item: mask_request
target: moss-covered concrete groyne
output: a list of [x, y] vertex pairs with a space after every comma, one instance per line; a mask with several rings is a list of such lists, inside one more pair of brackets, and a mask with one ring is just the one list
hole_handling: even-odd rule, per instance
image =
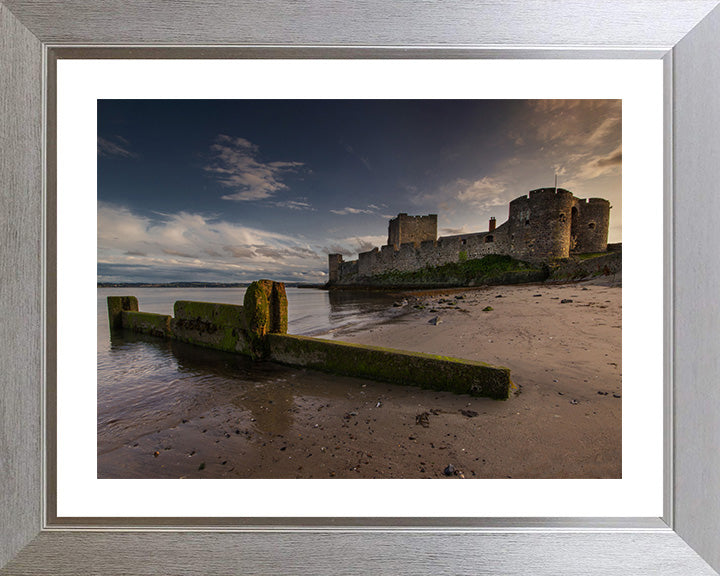
[[410, 352], [358, 344], [353, 344], [285, 334], [268, 334], [269, 359], [280, 363], [310, 368], [322, 371], [405, 385], [504, 399], [508, 397], [510, 382], [510, 373], [508, 369], [473, 361], [422, 353]]
[[508, 369], [468, 360], [297, 336], [287, 335], [287, 298], [284, 284], [267, 280], [260, 280], [248, 286], [242, 306], [202, 302], [179, 301], [174, 304], [174, 316], [142, 312], [138, 310], [137, 298], [130, 296], [108, 297], [108, 311], [111, 330], [126, 329], [134, 332], [172, 339], [200, 346], [327, 372], [388, 382], [500, 399], [508, 398], [510, 388], [510, 373]]

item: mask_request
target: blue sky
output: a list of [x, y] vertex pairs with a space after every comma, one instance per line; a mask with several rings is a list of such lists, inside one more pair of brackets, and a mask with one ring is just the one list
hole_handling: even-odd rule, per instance
[[600, 196], [612, 201], [610, 241], [621, 241], [621, 102], [617, 100], [327, 101], [291, 100], [102, 100], [98, 102], [98, 281], [181, 281], [244, 282], [263, 277], [286, 281], [325, 282], [328, 252], [341, 252], [348, 259], [387, 240], [387, 221], [399, 213], [438, 214], [439, 235], [486, 230], [489, 217], [496, 216], [499, 225], [507, 219], [509, 201], [537, 187], [552, 186], [557, 172], [560, 184], [580, 197]]

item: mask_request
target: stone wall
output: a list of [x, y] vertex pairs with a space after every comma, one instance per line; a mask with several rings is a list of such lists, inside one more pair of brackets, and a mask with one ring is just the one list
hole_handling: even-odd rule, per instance
[[[488, 232], [442, 237], [436, 240], [437, 216], [409, 216], [403, 213], [389, 222], [388, 245], [359, 254], [357, 261], [344, 262], [340, 254], [329, 254], [330, 285], [370, 284], [373, 277], [392, 272], [408, 272], [482, 257], [490, 254], [507, 255], [517, 259], [537, 264], [566, 259], [572, 254], [599, 253], [607, 251], [610, 203], [601, 198], [578, 199], [570, 191], [560, 188], [539, 188], [510, 202], [508, 221]], [[494, 227], [494, 218], [489, 227]]]
[[337, 280], [331, 280], [332, 284], [343, 285], [362, 283], [375, 276], [389, 272], [406, 272], [420, 269], [428, 266], [435, 267], [450, 263], [479, 258], [491, 254], [508, 254], [510, 249], [506, 223], [493, 231], [466, 235], [442, 237], [435, 241], [426, 241], [419, 244], [407, 243], [400, 245], [397, 251], [393, 245], [386, 245], [360, 254], [357, 261], [341, 262]]

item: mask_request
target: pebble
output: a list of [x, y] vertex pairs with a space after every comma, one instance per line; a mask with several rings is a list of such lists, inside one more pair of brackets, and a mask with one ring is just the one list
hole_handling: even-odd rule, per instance
[[571, 303], [574, 301], [571, 299], [562, 299], [560, 303], [563, 304], [567, 303]]
[[442, 323], [442, 320], [438, 317], [436, 316], [427, 322], [433, 325], [437, 325], [440, 323]]
[[454, 465], [450, 464], [444, 469], [443, 474], [446, 476], [451, 476], [455, 474], [455, 470]]

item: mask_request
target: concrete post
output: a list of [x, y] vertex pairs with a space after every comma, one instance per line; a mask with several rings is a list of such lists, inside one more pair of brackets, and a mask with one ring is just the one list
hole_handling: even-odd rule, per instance
[[110, 330], [122, 329], [122, 311], [137, 311], [139, 310], [137, 297], [132, 296], [110, 296], [107, 298]]

